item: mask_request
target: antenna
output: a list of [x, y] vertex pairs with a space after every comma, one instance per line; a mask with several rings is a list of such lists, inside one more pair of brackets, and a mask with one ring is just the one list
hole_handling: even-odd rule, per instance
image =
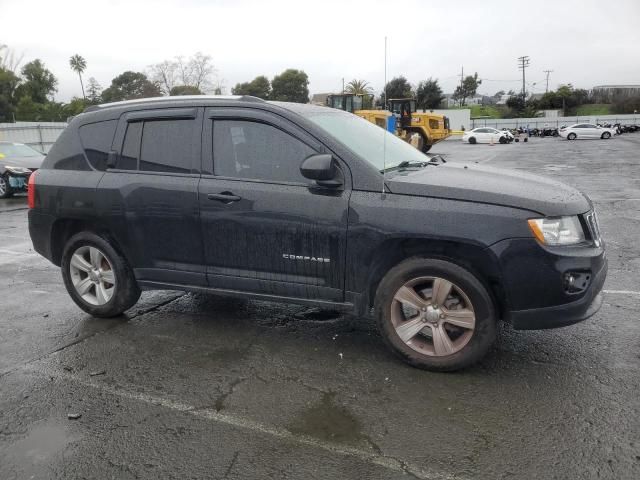
[[[387, 38], [385, 35], [384, 42], [384, 103], [383, 107], [385, 111], [388, 103], [387, 90]], [[386, 146], [387, 128], [385, 128], [385, 133], [383, 136], [383, 167], [382, 190], [383, 197], [385, 193], [386, 159]]]

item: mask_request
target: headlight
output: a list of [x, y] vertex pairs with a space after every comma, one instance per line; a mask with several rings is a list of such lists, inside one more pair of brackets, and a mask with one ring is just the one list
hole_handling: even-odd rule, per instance
[[563, 217], [532, 219], [528, 220], [529, 227], [534, 235], [542, 244], [551, 246], [579, 244], [585, 241], [584, 231], [580, 222], [577, 216], [567, 216]]
[[27, 168], [14, 166], [5, 166], [6, 170], [12, 173], [21, 174], [28, 173], [31, 171]]

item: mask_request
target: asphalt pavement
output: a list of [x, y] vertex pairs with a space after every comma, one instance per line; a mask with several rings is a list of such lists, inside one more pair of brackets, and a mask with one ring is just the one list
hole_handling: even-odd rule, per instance
[[299, 306], [236, 300], [177, 292], [145, 292], [140, 302], [123, 317], [107, 320], [93, 319], [79, 310], [66, 294], [59, 270], [33, 251], [27, 229], [25, 197], [0, 201], [0, 479], [70, 478], [366, 479], [640, 479], [640, 245], [640, 132], [612, 139], [569, 142], [551, 137], [508, 145], [467, 145], [453, 139], [432, 148], [451, 162], [484, 163], [555, 177], [580, 189], [594, 200], [608, 250], [609, 270], [603, 309], [588, 321], [556, 330], [518, 332], [503, 324], [495, 347], [478, 366], [453, 374], [430, 373], [405, 366], [386, 350], [374, 327], [367, 320]]

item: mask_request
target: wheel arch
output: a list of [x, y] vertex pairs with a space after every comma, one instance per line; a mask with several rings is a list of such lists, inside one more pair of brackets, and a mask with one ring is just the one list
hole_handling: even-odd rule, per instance
[[94, 233], [103, 237], [122, 255], [126, 258], [122, 250], [107, 229], [92, 221], [79, 219], [67, 218], [56, 219], [52, 226], [50, 235], [51, 255], [51, 260], [56, 266], [60, 266], [65, 246], [69, 239], [76, 234], [85, 231]]
[[464, 268], [473, 274], [485, 287], [489, 293], [500, 318], [504, 318], [504, 313], [507, 309], [507, 300], [505, 291], [503, 287], [497, 260], [491, 251], [481, 246], [466, 242], [443, 240], [435, 240], [420, 238], [394, 239], [383, 242], [372, 255], [368, 274], [367, 289], [365, 293], [365, 304], [368, 311], [373, 307], [376, 291], [381, 281], [390, 269], [407, 259], [415, 257], [431, 258], [445, 260]]

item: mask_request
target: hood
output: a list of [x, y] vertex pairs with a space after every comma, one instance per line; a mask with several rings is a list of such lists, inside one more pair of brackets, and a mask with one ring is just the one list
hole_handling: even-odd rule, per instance
[[444, 198], [501, 205], [529, 210], [547, 216], [575, 215], [587, 212], [592, 208], [590, 200], [577, 190], [563, 183], [538, 176], [517, 171], [487, 167], [479, 164], [450, 163], [428, 166], [419, 170], [413, 170], [395, 174], [385, 182], [393, 193]]
[[44, 155], [39, 155], [26, 157], [8, 156], [8, 155], [0, 158], [0, 166], [4, 167], [5, 165], [12, 166], [22, 167], [32, 169], [38, 169], [41, 167], [45, 157]]

